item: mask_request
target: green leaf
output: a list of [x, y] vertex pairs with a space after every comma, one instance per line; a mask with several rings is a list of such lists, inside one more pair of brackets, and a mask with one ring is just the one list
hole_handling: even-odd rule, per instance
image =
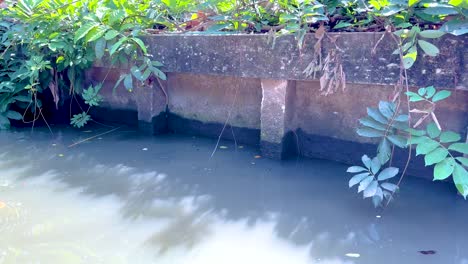
[[424, 96], [426, 93], [426, 88], [420, 88], [418, 89], [418, 93], [420, 96]]
[[438, 147], [440, 146], [439, 142], [433, 140], [428, 138], [426, 138], [423, 142], [419, 143], [416, 148], [416, 155], [420, 155], [421, 154], [425, 155], [434, 150]]
[[385, 135], [383, 131], [379, 131], [371, 128], [365, 127], [357, 129], [357, 134], [364, 137], [371, 137], [369, 138], [378, 137], [382, 137]]
[[142, 76], [142, 80], [147, 80], [151, 74], [151, 69], [149, 68], [147, 68], [144, 72]]
[[119, 79], [116, 83], [113, 88], [113, 93], [115, 93], [116, 88], [119, 86], [122, 81], [126, 78], [127, 74], [125, 75], [121, 75]]
[[377, 193], [378, 186], [378, 182], [374, 180], [375, 181], [372, 181], [364, 191], [364, 194], [363, 194], [365, 198], [372, 197]]
[[465, 1], [467, 0], [451, 0], [447, 3], [453, 6], [464, 8], [468, 8], [468, 2]]
[[457, 157], [456, 159], [465, 166], [468, 167], [468, 158], [462, 157]]
[[408, 69], [412, 67], [415, 62], [417, 58], [417, 48], [414, 46], [413, 45], [403, 57], [403, 65], [405, 69]]
[[455, 166], [453, 174], [453, 180], [457, 188], [457, 189], [463, 196], [466, 199], [468, 195], [468, 173], [465, 168], [458, 164], [455, 164]]
[[389, 141], [385, 138], [383, 138], [378, 147], [378, 151], [377, 156], [381, 164], [384, 164], [388, 162], [390, 158], [391, 154], [391, 147]]
[[426, 41], [422, 40], [418, 40], [418, 43], [421, 48], [427, 55], [432, 56], [437, 56], [440, 52], [440, 50], [434, 45]]
[[95, 22], [88, 22], [80, 27], [76, 32], [74, 38], [74, 42], [76, 43], [81, 39], [85, 37], [92, 29], [96, 28], [99, 24]]
[[388, 167], [390, 168], [385, 168], [378, 176], [378, 180], [381, 181], [383, 181], [394, 177], [398, 174], [399, 170], [398, 168], [394, 167]]
[[426, 4], [429, 6], [423, 10], [424, 13], [430, 15], [438, 16], [447, 15], [454, 15], [458, 14], [458, 11], [453, 7], [449, 5], [440, 4], [436, 3], [435, 3]]
[[427, 140], [430, 139], [426, 136], [413, 136], [410, 138], [408, 138], [408, 145], [418, 144], [422, 143]]
[[430, 99], [435, 94], [436, 90], [434, 87], [435, 86], [428, 86], [430, 87], [426, 87], [427, 92], [425, 97], [427, 98], [425, 99]]
[[406, 148], [407, 146], [407, 141], [408, 141], [405, 137], [398, 135], [389, 135], [388, 138], [392, 143], [401, 148]]
[[436, 102], [447, 98], [451, 95], [451, 92], [446, 90], [442, 90], [442, 91], [437, 92], [432, 99], [432, 102]]
[[384, 125], [380, 123], [369, 117], [366, 117], [359, 120], [359, 122], [363, 125], [367, 127], [372, 128], [377, 130], [386, 131], [387, 127]]
[[381, 205], [382, 202], [384, 198], [384, 196], [382, 188], [378, 187], [376, 192], [374, 196], [372, 197], [372, 201], [373, 203], [376, 208]]
[[347, 27], [352, 26], [352, 24], [347, 22], [341, 21], [336, 25], [335, 25], [334, 29], [346, 28]]
[[389, 122], [388, 121], [380, 112], [380, 111], [374, 108], [367, 108], [367, 110], [368, 116], [369, 116], [378, 122], [379, 122], [385, 125]]
[[132, 91], [133, 89], [133, 80], [132, 75], [128, 74], [128, 76], [127, 74], [124, 80], [124, 86], [128, 91]]
[[406, 131], [412, 135], [412, 136], [421, 137], [425, 135], [426, 135], [426, 131], [424, 130], [419, 130], [411, 128]]
[[374, 178], [373, 176], [370, 176], [361, 181], [358, 189], [358, 193], [359, 193], [363, 191], [368, 187], [371, 182], [373, 182]]
[[32, 97], [30, 96], [16, 96], [11, 99], [14, 99], [16, 101], [28, 103], [32, 102]]
[[401, 23], [397, 25], [396, 24], [396, 28], [407, 28], [412, 27], [412, 24], [407, 22], [403, 22], [405, 23]]
[[131, 71], [131, 72], [135, 78], [139, 80], [140, 81], [144, 81], [142, 73], [138, 67], [136, 66], [132, 66]]
[[162, 80], [166, 80], [167, 78], [166, 74], [157, 68], [153, 67], [150, 67], [153, 72], [158, 78]]
[[449, 21], [442, 25], [441, 30], [442, 30], [453, 35], [458, 36], [468, 33], [468, 20], [464, 19], [460, 17], [460, 18], [455, 17], [455, 18]]
[[451, 145], [450, 145], [448, 149], [451, 150], [459, 152], [464, 154], [468, 154], [468, 143], [455, 143]]
[[95, 52], [97, 59], [102, 59], [103, 55], [104, 57], [106, 45], [107, 43], [105, 39], [100, 39], [96, 42], [95, 47]]
[[122, 38], [112, 46], [110, 52], [109, 52], [111, 56], [118, 50], [125, 41], [127, 41], [127, 37], [124, 37]]
[[392, 118], [394, 114], [395, 109], [395, 105], [392, 103], [385, 101], [380, 101], [379, 104], [379, 110], [382, 115], [388, 119]]
[[395, 121], [402, 122], [407, 122], [409, 119], [409, 115], [400, 115], [394, 119]]
[[428, 135], [432, 138], [437, 138], [441, 133], [441, 132], [437, 126], [434, 122], [433, 122], [428, 125], [427, 125], [426, 129], [428, 133]]
[[111, 40], [118, 36], [120, 33], [117, 31], [115, 30], [111, 30], [107, 32], [104, 37], [106, 41], [107, 40]]
[[372, 161], [367, 155], [363, 155], [361, 159], [366, 168], [370, 170]]
[[365, 173], [358, 174], [352, 177], [349, 181], [349, 188], [350, 188], [361, 182], [361, 181], [370, 176], [369, 172]]
[[153, 67], [162, 67], [163, 65], [161, 62], [157, 61], [151, 61]]
[[410, 7], [421, 1], [422, 0], [408, 0], [408, 6]]
[[403, 65], [405, 69], [408, 69], [412, 67], [416, 60], [411, 57], [404, 57], [403, 60]]
[[384, 16], [390, 16], [394, 15], [403, 10], [404, 10], [404, 8], [399, 6], [393, 5], [389, 6], [385, 6], [381, 11], [381, 15]]
[[446, 34], [445, 32], [438, 30], [425, 30], [419, 33], [419, 34], [421, 37], [433, 39], [439, 38]]
[[395, 184], [390, 183], [386, 182], [384, 183], [382, 183], [381, 186], [382, 188], [387, 190], [393, 193], [394, 192], [397, 190], [398, 190], [398, 186]]
[[438, 148], [429, 153], [425, 156], [425, 165], [428, 166], [438, 163], [445, 159], [449, 153], [447, 149], [443, 148]]
[[356, 173], [366, 171], [367, 171], [369, 170], [365, 168], [360, 166], [351, 166], [353, 167], [349, 167], [347, 170], [348, 173]]
[[102, 83], [101, 83], [94, 88], [93, 86], [91, 86], [87, 89], [84, 90], [82, 96], [85, 101], [85, 103], [89, 105], [90, 106], [98, 106], [103, 100], [102, 96], [101, 96], [98, 94], [100, 90], [102, 87]]
[[444, 180], [450, 176], [453, 172], [454, 171], [455, 163], [454, 159], [450, 157], [451, 158], [447, 158], [440, 162], [435, 165], [434, 170], [434, 180]]
[[86, 112], [84, 112], [73, 116], [71, 120], [70, 124], [78, 128], [80, 128], [87, 124], [88, 121], [92, 119], [91, 118]]
[[140, 48], [144, 54], [147, 54], [147, 49], [145, 45], [141, 39], [137, 38], [132, 38], [131, 40], [135, 42]]
[[426, 100], [423, 97], [416, 93], [412, 92], [406, 92], [406, 94], [409, 98], [409, 101], [412, 102], [416, 102]]
[[89, 31], [85, 38], [87, 42], [91, 42], [96, 40], [99, 39], [104, 36], [104, 35], [108, 29], [108, 28], [99, 26], [99, 27], [94, 28], [93, 30]]
[[372, 159], [371, 164], [371, 169], [370, 169], [373, 174], [375, 175], [380, 171], [381, 167], [382, 164], [381, 164], [379, 159], [376, 157]]
[[23, 118], [23, 116], [19, 113], [15, 111], [10, 110], [6, 112], [6, 117], [10, 119], [17, 120], [22, 120]]
[[461, 140], [461, 136], [459, 134], [452, 131], [444, 131], [446, 132], [442, 132], [442, 134], [440, 136], [440, 142], [445, 143], [457, 142], [457, 141]]

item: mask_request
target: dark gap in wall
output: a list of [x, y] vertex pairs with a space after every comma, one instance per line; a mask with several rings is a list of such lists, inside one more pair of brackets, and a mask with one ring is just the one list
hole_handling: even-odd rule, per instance
[[[351, 165], [362, 165], [361, 157], [365, 154], [372, 158], [376, 155], [377, 146], [373, 144], [353, 142], [329, 137], [309, 134], [300, 129], [299, 128], [296, 132], [299, 139], [299, 148], [301, 156], [309, 158], [316, 158], [336, 161]], [[408, 168], [407, 174], [414, 176], [433, 180], [432, 167], [425, 167], [424, 160], [421, 156], [416, 156], [414, 152]], [[395, 151], [392, 166], [400, 168], [402, 171], [405, 166], [408, 155], [408, 149], [402, 149], [396, 148]]]
[[90, 114], [95, 121], [106, 123], [113, 123], [122, 124], [134, 127], [138, 127], [138, 112], [135, 110], [113, 109], [102, 107], [94, 107], [90, 109]]
[[[168, 113], [168, 124], [169, 132], [209, 137], [212, 138], [218, 138], [223, 129], [224, 124], [218, 123], [204, 123], [200, 121], [188, 119], [172, 113]], [[221, 138], [234, 141], [235, 137], [236, 142], [240, 144], [245, 144], [254, 146], [258, 146], [260, 141], [260, 130], [258, 129], [243, 128], [237, 127], [232, 127], [228, 124], [225, 128]]]

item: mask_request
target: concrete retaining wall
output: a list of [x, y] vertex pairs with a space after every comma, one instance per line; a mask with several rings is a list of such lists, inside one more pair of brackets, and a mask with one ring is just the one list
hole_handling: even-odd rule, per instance
[[[259, 145], [265, 157], [284, 158], [292, 154], [337, 160], [349, 163], [357, 162], [362, 154], [374, 155], [375, 151], [375, 142], [358, 136], [355, 131], [358, 126], [358, 119], [366, 115], [366, 107], [378, 105], [379, 100], [390, 100], [398, 74], [398, 57], [391, 54], [395, 47], [388, 37], [384, 37], [375, 56], [370, 52], [382, 35], [378, 33], [339, 34], [337, 43], [344, 51], [343, 64], [347, 77], [347, 89], [327, 96], [321, 95], [318, 81], [302, 73], [312, 59], [314, 40], [313, 36], [307, 36], [305, 48], [301, 51], [297, 47], [297, 43], [292, 36], [279, 37], [273, 47], [267, 36], [256, 35], [196, 36], [177, 35], [155, 36], [146, 39], [154, 54], [165, 64], [164, 71], [168, 73], [168, 80], [160, 83], [154, 80], [142, 84], [130, 93], [120, 86], [113, 94], [112, 88], [124, 69], [112, 69], [102, 91], [105, 101], [98, 114], [104, 119], [115, 121], [138, 123], [141, 130], [154, 134], [164, 133], [168, 131], [216, 137], [223, 131], [222, 137], [253, 145]], [[409, 81], [414, 88], [431, 85], [453, 91], [452, 97], [438, 106], [437, 112], [444, 128], [454, 130], [465, 134], [468, 122], [468, 61], [465, 57], [468, 52], [467, 37], [446, 37], [438, 42], [442, 54], [435, 58], [425, 56], [419, 59], [411, 72]], [[87, 81], [93, 83], [101, 81], [108, 71], [103, 63], [97, 62], [95, 67], [87, 73]], [[427, 173], [416, 170], [421, 162], [416, 159], [412, 174]], [[333, 45], [325, 41], [323, 45], [324, 55]], [[122, 111], [132, 113], [123, 119]], [[116, 116], [112, 111], [120, 111]]]

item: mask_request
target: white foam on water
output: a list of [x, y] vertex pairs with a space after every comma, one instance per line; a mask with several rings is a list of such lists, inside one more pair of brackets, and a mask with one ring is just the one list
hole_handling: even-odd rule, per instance
[[[340, 259], [317, 260], [310, 255], [310, 245], [297, 245], [286, 239], [280, 237], [275, 230], [276, 224], [274, 218], [249, 224], [246, 220], [231, 221], [225, 218], [222, 213], [216, 213], [209, 209], [203, 209], [211, 198], [207, 195], [154, 199], [141, 217], [125, 218], [122, 213], [128, 201], [113, 195], [96, 197], [82, 192], [82, 188], [71, 188], [55, 177], [61, 172], [49, 171], [37, 176], [27, 175], [35, 172], [31, 169], [18, 169], [19, 163], [10, 162], [3, 160], [0, 164], [0, 181], [9, 183], [0, 188], [0, 202], [5, 204], [0, 210], [0, 264], [19, 263], [41, 263], [54, 264], [93, 263], [116, 264], [121, 263], [144, 264], [150, 263], [167, 264], [298, 264], [323, 263], [328, 264], [341, 264], [346, 262]], [[152, 178], [159, 184], [165, 180], [166, 175], [155, 173], [137, 173], [136, 169], [119, 165], [113, 168], [98, 165], [88, 170], [97, 177], [104, 171], [116, 171], [119, 176], [132, 178], [135, 184], [134, 189]], [[130, 194], [138, 195], [137, 191]]]

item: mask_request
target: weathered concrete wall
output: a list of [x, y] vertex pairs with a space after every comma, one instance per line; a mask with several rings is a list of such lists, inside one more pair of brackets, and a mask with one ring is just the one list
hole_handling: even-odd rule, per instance
[[[392, 100], [394, 93], [394, 87], [358, 84], [348, 84], [346, 91], [342, 91], [326, 96], [320, 95], [320, 84], [316, 81], [297, 81], [296, 86], [296, 94], [290, 96], [294, 104], [292, 108], [294, 112], [288, 130], [295, 132], [299, 142], [299, 151], [303, 156], [336, 160], [350, 164], [359, 164], [362, 154], [375, 155], [377, 141], [359, 136], [355, 131], [359, 126], [358, 120], [366, 115], [367, 107], [376, 107], [381, 100]], [[456, 131], [465, 134], [468, 123], [468, 90], [453, 90], [450, 98], [438, 104], [436, 112], [443, 129]], [[424, 168], [424, 162], [419, 158], [415, 158], [410, 169], [410, 173], [431, 177]], [[399, 150], [395, 162], [403, 167], [407, 156], [404, 150]], [[402, 108], [406, 108], [406, 102], [402, 101]], [[418, 114], [412, 114], [416, 118]]]
[[259, 102], [262, 100], [262, 92], [259, 79], [249, 78], [238, 78], [227, 76], [214, 76], [187, 74], [176, 74], [172, 73], [168, 75], [169, 114], [168, 121], [168, 126], [170, 130], [178, 133], [185, 133], [217, 137], [222, 133], [224, 138], [232, 139], [242, 143], [258, 144], [260, 131], [260, 110], [261, 106]]
[[[148, 37], [147, 42], [154, 54], [164, 65], [165, 72], [181, 72], [208, 75], [222, 75], [255, 78], [292, 80], [313, 80], [304, 74], [304, 70], [313, 59], [315, 39], [312, 34], [306, 35], [304, 39], [304, 46], [301, 51], [298, 47], [297, 42], [292, 35], [280, 36], [273, 41], [267, 35], [247, 35], [160, 35]], [[382, 33], [363, 33], [331, 33], [331, 37], [337, 37], [336, 45], [345, 52], [342, 59], [348, 82], [353, 83], [378, 84], [394, 84], [399, 78], [398, 56], [391, 53], [398, 47], [389, 35], [385, 35], [381, 42]], [[432, 40], [440, 49], [440, 55], [436, 57], [421, 56], [409, 72], [411, 85], [422, 86], [430, 84], [439, 87], [459, 87], [468, 88], [468, 79], [466, 75], [468, 68], [468, 63], [464, 58], [468, 52], [468, 36], [455, 37], [447, 35], [438, 40]], [[322, 55], [326, 55], [327, 51], [335, 47], [328, 38], [324, 38]], [[379, 41], [375, 55], [371, 52]]]
[[[112, 88], [123, 70], [111, 69], [102, 93], [105, 98], [104, 110], [132, 111], [141, 129], [153, 134], [163, 133], [167, 131], [226, 138], [253, 145], [259, 145], [263, 155], [274, 158], [283, 158], [292, 153], [313, 157], [332, 159], [350, 163], [357, 162], [362, 154], [374, 155], [376, 142], [358, 136], [355, 131], [358, 125], [358, 119], [366, 115], [366, 107], [377, 105], [380, 100], [390, 100], [394, 92], [394, 84], [398, 76], [397, 57], [390, 55], [395, 47], [387, 35], [380, 44], [378, 54], [374, 55], [370, 52], [382, 35], [370, 33], [358, 34], [340, 34], [337, 43], [345, 52], [342, 57], [348, 83], [347, 89], [327, 96], [321, 95], [318, 81], [305, 76], [303, 71], [311, 61], [314, 41], [313, 36], [307, 36], [305, 48], [299, 51], [295, 40], [290, 36], [278, 38], [273, 48], [266, 37], [255, 35], [205, 36], [157, 36], [146, 39], [156, 56], [162, 60], [169, 79], [160, 86], [155, 80], [141, 85], [131, 93], [120, 87], [113, 93]], [[432, 85], [453, 90], [453, 96], [438, 105], [437, 114], [444, 128], [466, 133], [468, 125], [468, 91], [465, 56], [468, 50], [466, 43], [467, 37], [458, 38], [447, 37], [439, 41], [441, 47], [441, 55], [435, 58], [421, 57], [410, 72], [410, 81], [415, 87]], [[100, 62], [87, 75], [88, 82], [98, 82], [110, 71]], [[423, 167], [420, 160], [414, 159], [412, 168]], [[325, 41], [323, 53], [334, 46]]]

